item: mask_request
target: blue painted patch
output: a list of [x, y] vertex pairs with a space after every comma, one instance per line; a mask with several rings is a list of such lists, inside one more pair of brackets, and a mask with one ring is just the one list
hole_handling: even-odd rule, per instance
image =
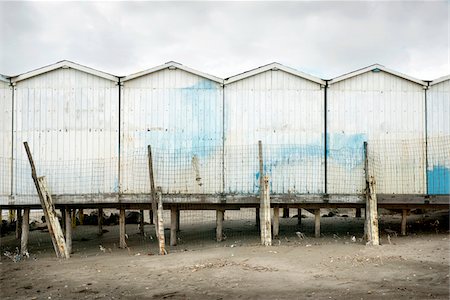
[[450, 194], [450, 172], [449, 168], [441, 166], [433, 166], [432, 170], [427, 170], [428, 185], [428, 189], [427, 194]]
[[[209, 80], [202, 80], [194, 85], [178, 89], [166, 90], [163, 96], [167, 102], [167, 107], [165, 112], [161, 111], [160, 113], [164, 114], [164, 120], [165, 124], [159, 124], [159, 128], [137, 133], [140, 146], [148, 144], [155, 145], [155, 148], [187, 152], [200, 158], [206, 157], [216, 152], [217, 148], [222, 146], [222, 99], [220, 92], [220, 86]], [[149, 114], [148, 118], [154, 117]]]
[[327, 158], [334, 163], [344, 166], [350, 169], [363, 166], [364, 161], [364, 148], [363, 144], [367, 139], [366, 135], [362, 133], [354, 134], [335, 133], [331, 134], [327, 134]]

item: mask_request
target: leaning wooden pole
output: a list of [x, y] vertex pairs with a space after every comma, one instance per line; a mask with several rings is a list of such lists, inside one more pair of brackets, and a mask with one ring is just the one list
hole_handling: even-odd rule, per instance
[[364, 142], [365, 166], [366, 195], [366, 205], [365, 234], [367, 245], [379, 245], [378, 215], [377, 208], [376, 185], [374, 176], [370, 175], [370, 172], [368, 159], [369, 155], [367, 142]]
[[52, 238], [52, 240], [55, 250], [55, 252], [58, 258], [69, 258], [70, 256], [64, 238], [60, 223], [59, 223], [51, 196], [47, 188], [46, 180], [44, 176], [40, 177], [37, 177], [36, 170], [32, 156], [27, 142], [24, 142], [24, 146], [30, 163], [32, 176], [44, 213], [48, 227], [49, 232]]
[[[152, 208], [155, 226], [156, 237], [158, 238], [159, 232], [158, 226], [159, 226], [157, 210], [158, 210], [157, 196], [157, 192], [155, 188], [155, 184], [154, 175], [153, 165], [152, 152], [151, 145], [148, 145], [148, 159], [149, 177], [151, 193], [152, 201]], [[151, 220], [153, 220], [152, 217]]]

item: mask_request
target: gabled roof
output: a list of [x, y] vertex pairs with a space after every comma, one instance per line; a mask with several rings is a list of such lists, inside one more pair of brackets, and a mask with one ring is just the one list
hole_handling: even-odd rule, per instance
[[223, 79], [195, 70], [176, 62], [171, 61], [162, 65], [154, 67], [153, 68], [136, 73], [126, 76], [125, 77], [121, 79], [121, 82], [129, 81], [130, 80], [150, 74], [161, 70], [168, 69], [179, 69], [198, 76], [205, 78], [218, 83], [223, 84]]
[[8, 83], [10, 83], [10, 81], [8, 77], [4, 75], [0, 74], [0, 81]]
[[225, 79], [225, 84], [230, 84], [237, 81], [259, 74], [271, 70], [281, 70], [288, 73], [311, 81], [325, 86], [325, 81], [316, 77], [299, 71], [283, 65], [279, 63], [274, 62], [260, 67], [259, 67]]
[[77, 70], [103, 78], [111, 81], [118, 82], [118, 77], [107, 73], [90, 68], [67, 60], [64, 60], [51, 65], [50, 65], [16, 76], [12, 78], [12, 83], [14, 83], [36, 76], [62, 68], [71, 68]]
[[330, 85], [350, 78], [372, 71], [376, 70], [385, 72], [412, 82], [416, 83], [425, 87], [427, 85], [425, 81], [421, 80], [415, 78], [401, 73], [387, 68], [379, 64], [375, 64], [370, 66], [348, 73], [340, 76], [333, 79], [328, 82]]
[[450, 80], [450, 75], [446, 75], [446, 76], [441, 77], [433, 80], [433, 81], [430, 82], [430, 86], [436, 84], [440, 83], [447, 80]]

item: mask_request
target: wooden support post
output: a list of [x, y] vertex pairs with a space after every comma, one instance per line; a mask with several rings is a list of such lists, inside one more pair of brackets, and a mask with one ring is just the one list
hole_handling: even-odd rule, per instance
[[149, 217], [150, 225], [154, 225], [154, 216], [153, 211], [151, 208], [149, 211]]
[[159, 243], [159, 254], [162, 255], [166, 255], [167, 253], [165, 249], [165, 238], [164, 231], [163, 212], [162, 193], [162, 189], [158, 185], [156, 192], [156, 198], [158, 205], [157, 214], [156, 216], [158, 231], [157, 235]]
[[369, 164], [368, 159], [369, 155], [367, 142], [364, 142], [365, 166], [366, 193], [366, 205], [365, 228], [365, 236], [367, 241], [366, 245], [379, 245], [378, 215], [377, 208], [377, 201], [375, 183], [375, 178], [370, 175]]
[[9, 209], [9, 215], [8, 213], [9, 223], [12, 223], [15, 219], [15, 210], [11, 209]]
[[71, 209], [72, 219], [71, 217], [72, 223], [72, 228], [76, 228], [76, 209]]
[[84, 221], [84, 213], [83, 209], [79, 209], [78, 212], [78, 216], [79, 224], [82, 225], [83, 225]]
[[[151, 220], [152, 222], [152, 217], [155, 218], [155, 229], [156, 237], [159, 238], [158, 235], [160, 231], [159, 230], [158, 225], [159, 227], [158, 214], [158, 205], [157, 192], [155, 188], [155, 184], [153, 167], [152, 154], [151, 146], [149, 144], [148, 147], [148, 160], [149, 176], [150, 186], [152, 198], [152, 210], [153, 214], [151, 216]], [[164, 234], [164, 229], [163, 232]]]
[[302, 218], [301, 220], [302, 210], [303, 209], [299, 208], [297, 210], [297, 225], [300, 226], [301, 226]]
[[176, 229], [178, 233], [180, 230], [180, 209], [177, 208], [176, 213]]
[[104, 223], [103, 216], [103, 210], [104, 209], [100, 208], [98, 210], [98, 235], [101, 236], [103, 235], [103, 221]]
[[21, 239], [22, 225], [22, 209], [17, 209], [16, 227], [16, 233], [15, 231], [16, 237], [16, 239]]
[[320, 217], [321, 219], [320, 212], [320, 208], [314, 210], [315, 218], [315, 236], [316, 238], [320, 238]]
[[22, 221], [22, 225], [21, 244], [21, 254], [24, 255], [28, 255], [28, 245], [29, 227], [29, 223], [30, 209], [28, 208], [24, 208], [24, 211]]
[[64, 236], [65, 234], [66, 228], [65, 221], [66, 223], [65, 213], [65, 209], [60, 209], [61, 217], [61, 226], [62, 228]]
[[355, 217], [357, 218], [361, 218], [361, 208], [356, 208]]
[[260, 209], [258, 206], [255, 210], [255, 220], [256, 226], [259, 230], [260, 226]]
[[279, 233], [279, 214], [280, 208], [277, 206], [276, 205], [273, 209], [273, 237], [278, 237]]
[[72, 227], [73, 229], [72, 222], [72, 212], [70, 208], [66, 207], [65, 210], [65, 238], [67, 250], [70, 255], [72, 252]]
[[142, 236], [144, 236], [144, 211], [142, 210], [140, 210], [139, 223], [139, 228], [141, 237]]
[[172, 206], [171, 209], [171, 219], [170, 238], [170, 246], [176, 246], [177, 244], [177, 211], [176, 206]]
[[48, 190], [46, 181], [45, 177], [37, 177], [36, 170], [32, 156], [27, 142], [24, 142], [24, 146], [30, 163], [32, 176], [43, 210], [48, 227], [49, 232], [51, 236], [56, 255], [60, 258], [69, 258], [70, 256], [69, 252], [68, 252], [60, 224], [57, 218], [55, 209], [51, 195]]
[[217, 242], [221, 242], [223, 239], [223, 217], [224, 211], [219, 209], [217, 210], [216, 211], [216, 240]]
[[283, 218], [289, 218], [289, 214], [290, 216], [289, 212], [289, 208], [283, 208]]
[[125, 209], [121, 208], [120, 207], [119, 224], [119, 228], [120, 240], [119, 247], [123, 249], [126, 248], [127, 248], [126, 239], [126, 228], [125, 213]]
[[402, 211], [401, 228], [401, 235], [404, 236], [406, 235], [407, 221], [407, 217], [408, 211], [407, 209], [403, 209]]

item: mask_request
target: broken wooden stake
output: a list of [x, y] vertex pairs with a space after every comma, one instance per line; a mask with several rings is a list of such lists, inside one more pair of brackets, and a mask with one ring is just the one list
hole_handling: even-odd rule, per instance
[[21, 243], [21, 254], [24, 255], [28, 255], [28, 246], [29, 226], [29, 222], [30, 212], [30, 208], [24, 208], [24, 210], [22, 220], [22, 224]]
[[36, 170], [32, 156], [27, 142], [24, 142], [24, 146], [30, 163], [32, 175], [33, 180], [37, 191], [48, 227], [49, 232], [51, 236], [55, 252], [58, 258], [69, 258], [70, 255], [67, 249], [62, 230], [56, 214], [55, 208], [53, 203], [51, 195], [48, 190], [45, 177], [37, 177]]
[[165, 255], [168, 253], [165, 249], [165, 238], [164, 231], [163, 212], [162, 193], [162, 189], [158, 185], [156, 192], [156, 199], [158, 204], [157, 215], [157, 219], [156, 217], [157, 223], [158, 232], [157, 234], [159, 245], [159, 254], [161, 255]]
[[125, 210], [124, 208], [120, 208], [119, 223], [119, 232], [120, 238], [119, 243], [119, 247], [123, 249], [126, 248], [127, 248], [126, 239], [126, 227], [125, 214]]

